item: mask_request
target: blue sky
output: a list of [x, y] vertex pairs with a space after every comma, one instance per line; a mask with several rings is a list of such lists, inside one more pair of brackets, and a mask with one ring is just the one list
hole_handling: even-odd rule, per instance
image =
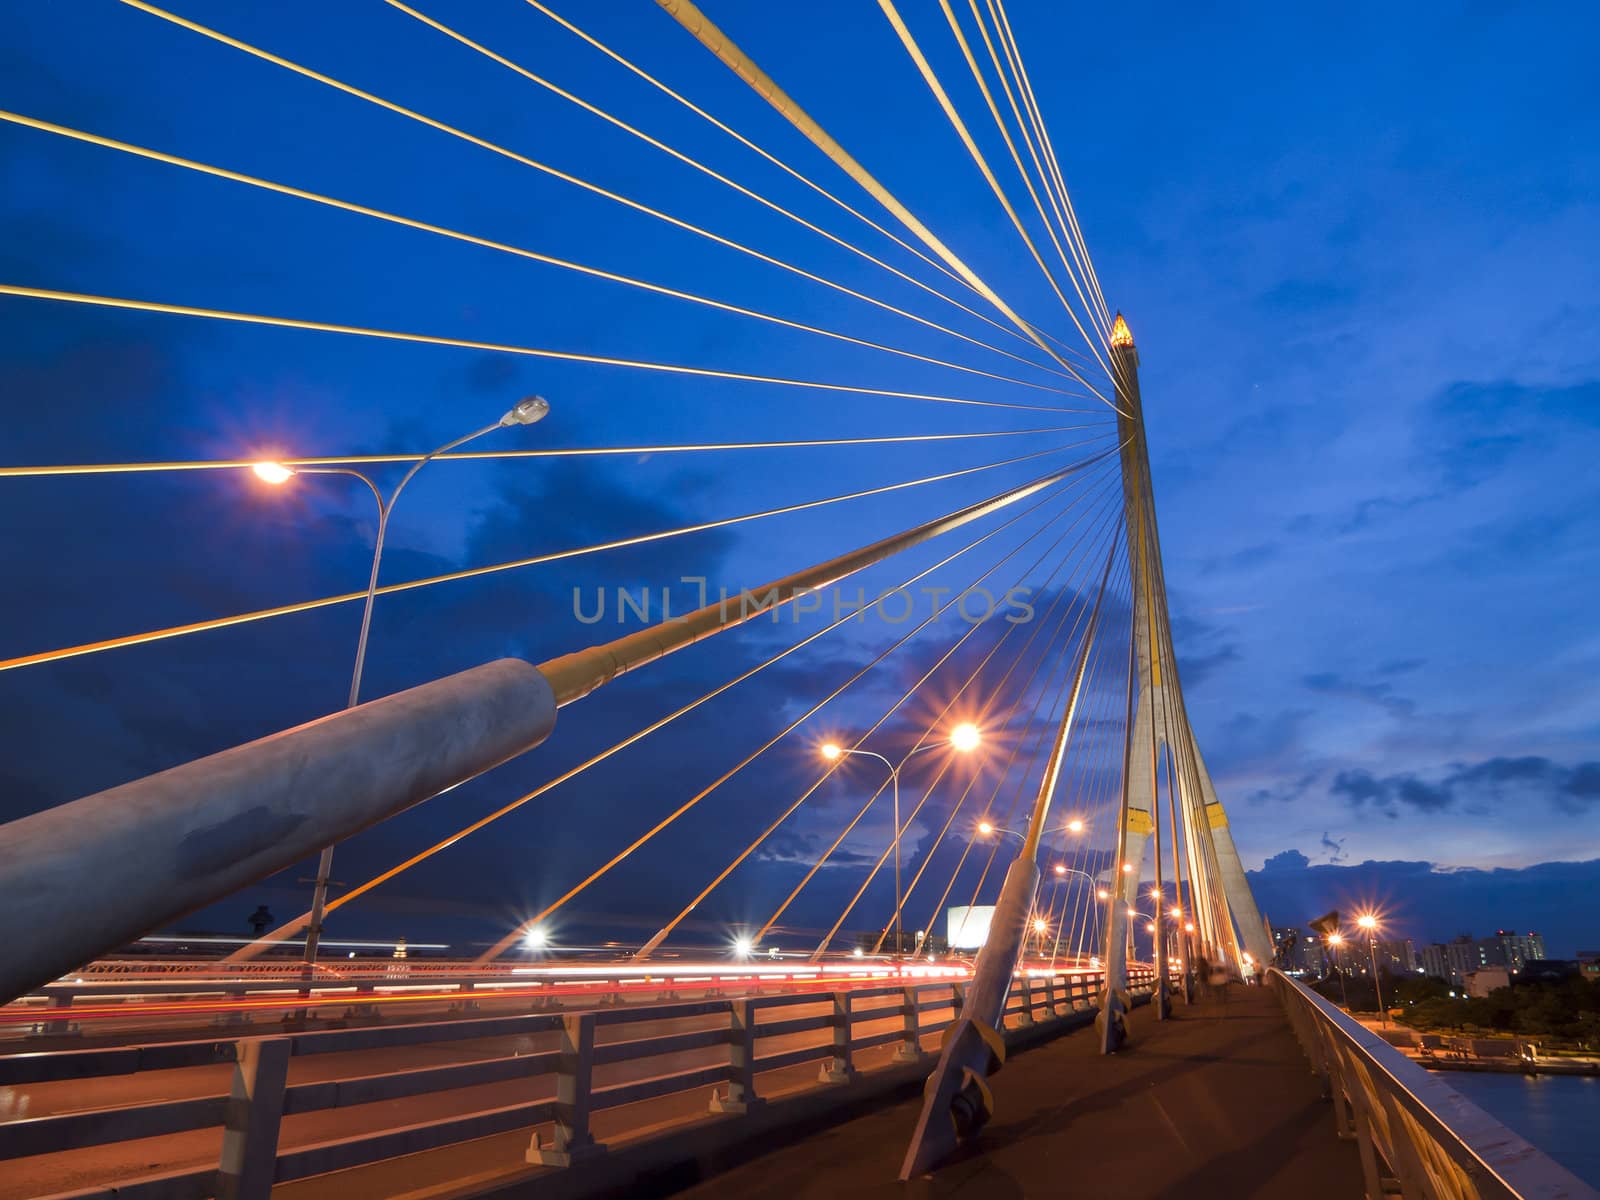
[[[1600, 428], [1600, 91], [1587, 62], [1593, 17], [1474, 4], [1407, 16], [1358, 7], [1333, 28], [1309, 13], [1196, 15], [1185, 7], [1118, 12], [1018, 2], [1011, 12], [1105, 291], [1138, 335], [1154, 478], [1188, 707], [1252, 868], [1274, 921], [1372, 901], [1418, 938], [1540, 922], [1557, 952], [1600, 937], [1563, 914], [1600, 857], [1600, 640], [1593, 625]], [[392, 529], [383, 578], [408, 578], [997, 461], [1107, 432], [1095, 404], [843, 346], [6, 125], [0, 128], [0, 281], [998, 401], [1086, 408], [1072, 415], [794, 390], [0, 298], [0, 387], [7, 463], [421, 450], [492, 419], [528, 390], [552, 399], [550, 420], [495, 444], [570, 446], [1091, 426], [1079, 433], [865, 449], [433, 466], [416, 481]], [[89, 7], [17, 6], [0, 66], [1, 107], [1033, 381], [1052, 378], [698, 239], [109, 0]], [[311, 478], [277, 493], [227, 474], [4, 481], [6, 657], [352, 589], [361, 583], [372, 532], [369, 497]], [[356, 615], [350, 607], [0, 674], [4, 816], [20, 815], [320, 714], [342, 703]], [[178, 12], [1009, 349], [1021, 344], [666, 158], [387, 6], [220, 3]], [[1082, 457], [1083, 448], [885, 497], [383, 601], [365, 691], [372, 696], [508, 653], [540, 660], [592, 639], [570, 613], [568, 589], [707, 576], [737, 585], [776, 576]], [[784, 660], [750, 702], [715, 709], [677, 741], [620, 756], [556, 803], [527, 809], [347, 915], [354, 929], [437, 928], [441, 911], [490, 929], [559, 892], [566, 870], [709, 781], [882, 647], [882, 629], [849, 630], [834, 653]], [[1020, 311], [1068, 336], [1060, 310], [876, 8], [832, 3], [801, 13], [723, 3], [706, 11]], [[916, 261], [515, 0], [431, 14], [910, 271]], [[773, 651], [784, 631], [762, 630], [572, 711], [556, 744], [353, 842], [335, 873], [354, 881]], [[653, 5], [561, 5], [564, 14], [864, 210], [871, 203]], [[721, 861], [816, 775], [803, 749], [772, 759], [595, 902], [615, 930], [692, 895], [683, 857]], [[718, 920], [763, 915], [858, 797], [840, 783], [796, 822], [794, 852], [758, 860], [731, 880]], [[942, 624], [887, 676], [827, 718], [837, 730], [867, 725], [939, 653]], [[976, 130], [983, 112], [939, 21], [907, 5], [907, 17]], [[1043, 510], [939, 575], [965, 581], [1043, 522]], [[842, 864], [796, 921], [825, 927], [858, 880]], [[928, 546], [864, 581], [881, 588], [936, 561]], [[889, 825], [876, 811], [847, 846], [875, 858]], [[294, 912], [300, 870], [263, 888], [280, 916]], [[937, 827], [922, 818], [907, 839], [924, 854]]]

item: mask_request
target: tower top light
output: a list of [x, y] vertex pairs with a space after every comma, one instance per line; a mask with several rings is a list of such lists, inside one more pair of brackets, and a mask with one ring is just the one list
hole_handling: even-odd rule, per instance
[[1116, 347], [1134, 347], [1134, 340], [1131, 331], [1123, 315], [1119, 311], [1115, 317], [1112, 328], [1111, 337], [1111, 346]]

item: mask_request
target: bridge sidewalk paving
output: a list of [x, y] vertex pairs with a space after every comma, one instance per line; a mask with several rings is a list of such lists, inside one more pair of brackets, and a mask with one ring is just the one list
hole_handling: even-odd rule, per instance
[[997, 1114], [974, 1142], [932, 1177], [901, 1186], [895, 1179], [921, 1100], [906, 1101], [779, 1147], [674, 1194], [685, 1200], [844, 1200], [848, 1198], [1105, 1196], [1123, 1200], [1203, 1200], [1210, 1197], [1316, 1200], [1362, 1196], [1356, 1147], [1335, 1137], [1333, 1113], [1288, 1026], [1279, 999], [1265, 988], [1233, 986], [1221, 996], [1190, 1006], [1175, 1004], [1173, 1020], [1157, 1023], [1148, 1007], [1133, 1013], [1131, 1046], [1113, 1057], [1099, 1056], [1093, 1029], [1084, 1029], [1012, 1058], [994, 1081]]

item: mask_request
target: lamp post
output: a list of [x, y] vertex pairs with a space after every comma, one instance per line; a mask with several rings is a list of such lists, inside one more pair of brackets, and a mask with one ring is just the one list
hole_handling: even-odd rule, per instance
[[[444, 444], [417, 460], [385, 499], [372, 479], [363, 473], [350, 468], [328, 467], [295, 468], [276, 462], [259, 462], [252, 466], [253, 473], [263, 482], [279, 487], [297, 474], [332, 474], [352, 476], [362, 481], [371, 491], [377, 504], [379, 518], [346, 709], [354, 708], [358, 703], [387, 527], [394, 506], [404, 488], [425, 465], [439, 456], [500, 428], [537, 423], [549, 412], [549, 403], [542, 397], [536, 395], [524, 398], [496, 422]], [[303, 959], [309, 968], [316, 962], [332, 864], [334, 846], [330, 844], [321, 851], [317, 869]]]
[[1359, 927], [1367, 931], [1369, 942], [1369, 958], [1372, 968], [1374, 985], [1381, 1025], [1386, 1028], [1387, 1024], [1387, 1013], [1383, 1004], [1376, 955], [1376, 935], [1378, 924], [1376, 917], [1371, 914], [1364, 914], [1358, 917], [1357, 923]]
[[[899, 775], [897, 765], [880, 753], [858, 748], [849, 748], [830, 742], [821, 747], [822, 756], [829, 762], [835, 762], [849, 754], [875, 758], [887, 768], [891, 780], [893, 804], [893, 847], [895, 894], [894, 930], [895, 944], [895, 959], [898, 964], [903, 958], [901, 847], [901, 832], [899, 794]], [[960, 752], [969, 752], [977, 747], [981, 740], [981, 732], [975, 724], [961, 723], [954, 728], [946, 742], [930, 743], [912, 750], [905, 758], [946, 745]]]
[[1336, 931], [1327, 935], [1326, 944], [1334, 948], [1334, 969], [1340, 980], [1341, 986], [1341, 994], [1345, 1009], [1349, 1010], [1349, 1003], [1346, 978], [1346, 974], [1342, 966], [1342, 947], [1345, 939], [1342, 934]]

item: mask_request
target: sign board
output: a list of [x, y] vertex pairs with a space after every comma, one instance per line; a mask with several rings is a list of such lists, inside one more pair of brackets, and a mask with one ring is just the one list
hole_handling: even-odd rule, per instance
[[947, 909], [947, 942], [952, 950], [970, 950], [982, 947], [987, 939], [995, 910], [994, 905], [980, 906], [954, 906]]

